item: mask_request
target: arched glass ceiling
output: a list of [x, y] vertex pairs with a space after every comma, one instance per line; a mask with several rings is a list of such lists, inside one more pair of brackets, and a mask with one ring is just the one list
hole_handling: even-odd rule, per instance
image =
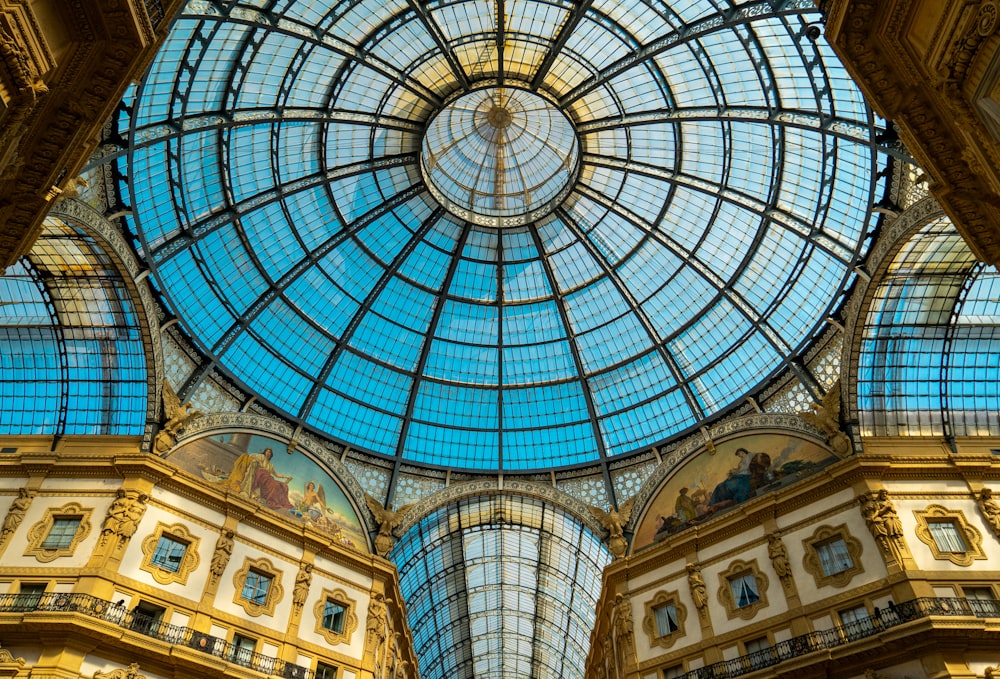
[[582, 677], [595, 619], [601, 576], [611, 557], [596, 535], [566, 511], [533, 499], [516, 496], [479, 496], [439, 508], [421, 520], [403, 536], [389, 555], [400, 570], [400, 587], [405, 600], [422, 679], [496, 679], [516, 677], [571, 679]]
[[[806, 25], [819, 19], [813, 0], [457, 1], [384, 0], [216, 2], [189, 1], [147, 76], [128, 98], [128, 188], [142, 250], [170, 307], [217, 368], [298, 422], [356, 447], [412, 463], [481, 470], [519, 471], [598, 462], [646, 448], [718, 414], [799, 355], [841, 295], [868, 231], [879, 156], [872, 113], [826, 43], [806, 38]], [[572, 123], [581, 147], [578, 171], [567, 195], [545, 216], [512, 226], [481, 225], [457, 218], [435, 200], [422, 180], [420, 155], [425, 127], [448, 102], [485, 86], [542, 94]], [[526, 165], [528, 184], [542, 171]]]
[[858, 374], [859, 417], [863, 433], [870, 436], [922, 435], [927, 436], [1000, 436], [1000, 342], [1000, 276], [996, 268], [977, 261], [950, 221], [942, 217], [923, 227], [896, 256], [874, 298], [865, 323]]
[[78, 228], [50, 217], [29, 253], [0, 275], [0, 405], [0, 434], [59, 436], [77, 434], [141, 435], [146, 422], [147, 366], [138, 317], [120, 273], [102, 246]]

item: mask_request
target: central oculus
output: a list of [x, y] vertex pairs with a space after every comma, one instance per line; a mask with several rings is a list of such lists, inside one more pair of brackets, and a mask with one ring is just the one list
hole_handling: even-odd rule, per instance
[[492, 87], [471, 92], [459, 97], [440, 110], [428, 124], [421, 146], [421, 170], [430, 192], [449, 212], [464, 220], [483, 225], [514, 226], [538, 219], [558, 207], [568, 193], [576, 176], [579, 158], [579, 144], [573, 124], [552, 102], [527, 90], [508, 87]]

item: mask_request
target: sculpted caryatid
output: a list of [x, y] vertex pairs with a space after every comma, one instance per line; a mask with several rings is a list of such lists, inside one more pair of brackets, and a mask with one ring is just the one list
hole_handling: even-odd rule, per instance
[[700, 567], [692, 563], [689, 563], [685, 566], [688, 573], [688, 582], [694, 604], [700, 613], [705, 612], [708, 601], [706, 585], [700, 571]]
[[768, 553], [773, 567], [776, 573], [783, 582], [791, 575], [791, 571], [786, 548], [780, 538], [777, 534], [772, 534], [768, 536]]
[[992, 496], [992, 490], [989, 488], [983, 488], [978, 497], [977, 502], [984, 519], [998, 538], [1000, 538], [1000, 505]]
[[293, 603], [297, 608], [301, 608], [304, 604], [307, 598], [312, 577], [311, 573], [312, 569], [312, 564], [303, 564], [298, 573], [296, 579], [293, 589]]
[[886, 490], [882, 489], [878, 491], [871, 491], [858, 496], [862, 514], [866, 521], [873, 536], [886, 556], [899, 561], [906, 553], [902, 524]]
[[213, 581], [218, 579], [223, 574], [232, 554], [234, 533], [232, 530], [224, 530], [217, 542], [216, 547], [211, 560], [210, 569]]
[[0, 529], [0, 544], [5, 543], [16, 530], [23, 520], [25, 514], [33, 499], [33, 495], [27, 488], [20, 488], [17, 497], [12, 501], [7, 514]]
[[113, 536], [118, 538], [118, 547], [121, 548], [134, 534], [145, 511], [145, 502], [149, 496], [141, 493], [119, 489], [116, 498], [109, 509], [101, 531], [101, 545], [105, 544], [108, 539]]

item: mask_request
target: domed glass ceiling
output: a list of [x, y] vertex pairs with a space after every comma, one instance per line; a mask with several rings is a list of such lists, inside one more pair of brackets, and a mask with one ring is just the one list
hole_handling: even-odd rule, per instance
[[[167, 303], [216, 368], [295, 421], [356, 447], [411, 463], [481, 470], [517, 471], [593, 463], [642, 450], [718, 414], [797, 358], [839, 299], [866, 239], [882, 159], [873, 115], [825, 41], [806, 38], [806, 26], [820, 19], [812, 0], [560, 1], [249, 0], [223, 3], [191, 0], [147, 76], [128, 97], [128, 189], [144, 256]], [[484, 94], [499, 103], [482, 110]], [[516, 109], [533, 112], [519, 124]]]

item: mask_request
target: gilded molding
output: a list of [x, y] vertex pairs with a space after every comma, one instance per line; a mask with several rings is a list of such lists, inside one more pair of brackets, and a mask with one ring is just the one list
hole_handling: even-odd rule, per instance
[[[646, 633], [650, 647], [671, 648], [677, 641], [685, 635], [685, 621], [687, 617], [687, 608], [680, 602], [677, 590], [669, 592], [661, 590], [654, 594], [653, 598], [645, 602], [645, 614], [642, 621], [642, 629]], [[670, 605], [674, 607], [678, 629], [661, 636], [657, 627], [655, 609], [665, 605]]]
[[[359, 624], [356, 613], [356, 601], [350, 598], [344, 589], [329, 590], [324, 588], [313, 609], [316, 622], [315, 631], [326, 639], [327, 643], [333, 646], [340, 644], [349, 643], [351, 636]], [[344, 607], [342, 628], [338, 631], [324, 626], [325, 609], [328, 602], [338, 604]]]
[[[855, 576], [864, 572], [863, 565], [861, 560], [862, 548], [861, 542], [852, 536], [845, 523], [835, 527], [824, 525], [819, 526], [810, 537], [803, 541], [804, 552], [803, 567], [814, 578], [816, 587], [829, 586], [840, 588], [845, 587]], [[839, 538], [843, 541], [851, 560], [850, 566], [838, 572], [828, 575], [824, 573], [818, 554], [818, 548], [823, 545], [834, 541]]]
[[121, 668], [105, 672], [98, 671], [93, 674], [93, 679], [147, 679], [146, 676], [139, 673], [139, 664], [134, 662], [126, 668]]
[[[919, 540], [929, 547], [935, 559], [942, 560], [947, 560], [956, 565], [965, 567], [971, 566], [974, 560], [988, 559], [982, 549], [982, 535], [977, 529], [969, 524], [963, 511], [948, 509], [940, 505], [929, 505], [923, 510], [915, 510], [914, 514], [918, 523], [916, 534]], [[955, 527], [964, 541], [965, 550], [958, 552], [941, 550], [931, 532], [928, 524], [934, 522], [949, 523]]]
[[[169, 525], [158, 523], [155, 531], [146, 537], [142, 542], [141, 546], [144, 558], [140, 568], [152, 575], [153, 579], [160, 584], [167, 585], [173, 583], [186, 584], [188, 577], [196, 569], [200, 562], [198, 551], [200, 541], [198, 537], [191, 535], [187, 528], [184, 524], [175, 524]], [[175, 570], [170, 570], [152, 562], [152, 560], [161, 537], [166, 537], [185, 545], [185, 550]]]
[[[242, 607], [249, 616], [256, 617], [263, 615], [273, 616], [276, 604], [281, 600], [284, 591], [280, 583], [283, 575], [282, 571], [275, 568], [269, 559], [246, 557], [243, 566], [233, 575], [233, 582], [235, 589], [233, 602]], [[243, 592], [246, 579], [251, 570], [270, 577], [270, 583], [263, 603], [253, 601], [243, 596]]]
[[[89, 535], [91, 528], [90, 518], [93, 508], [85, 508], [78, 503], [72, 502], [59, 507], [51, 507], [47, 509], [43, 518], [32, 526], [28, 532], [28, 545], [24, 553], [25, 556], [34, 556], [39, 562], [48, 563], [60, 557], [71, 556], [80, 542]], [[79, 516], [79, 523], [75, 533], [68, 546], [57, 548], [44, 548], [42, 545], [52, 528], [57, 518], [75, 518]]]
[[[726, 570], [722, 571], [719, 575], [720, 586], [718, 590], [718, 598], [726, 610], [729, 620], [738, 617], [745, 620], [750, 620], [756, 615], [758, 611], [768, 606], [767, 591], [769, 584], [769, 578], [759, 569], [756, 559], [750, 561], [734, 560]], [[747, 575], [752, 575], [756, 583], [758, 599], [743, 606], [739, 606], [735, 599], [730, 580]]]

